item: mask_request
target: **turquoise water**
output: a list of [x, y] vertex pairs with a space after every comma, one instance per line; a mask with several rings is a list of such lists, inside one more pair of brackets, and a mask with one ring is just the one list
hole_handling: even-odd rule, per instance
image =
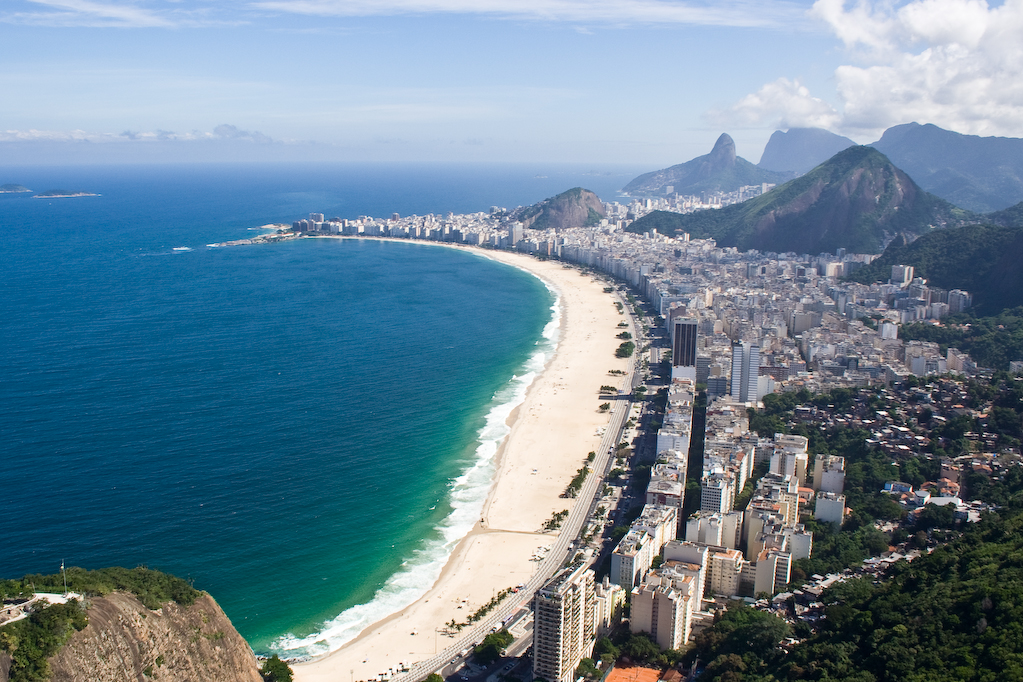
[[[214, 595], [257, 652], [316, 653], [338, 646], [366, 625], [408, 604], [432, 582], [453, 545], [471, 527], [485, 494], [504, 420], [556, 341], [551, 293], [533, 276], [469, 253], [422, 244], [307, 239], [275, 245], [208, 249], [206, 243], [249, 236], [252, 226], [318, 211], [350, 217], [440, 210], [446, 200], [454, 211], [481, 210], [470, 175], [483, 184], [478, 170], [447, 169], [448, 197], [437, 173], [377, 169], [375, 180], [350, 169], [329, 177], [322, 168], [208, 168], [4, 169], [3, 182], [94, 191], [103, 196], [49, 200], [0, 194], [0, 216], [5, 235], [0, 303], [0, 429], [4, 491], [0, 499], [0, 575], [56, 571], [62, 561], [84, 567], [143, 564], [190, 578]], [[527, 203], [551, 194], [523, 170], [519, 187], [500, 177], [505, 204]], [[406, 188], [390, 209], [383, 208], [397, 185]]]

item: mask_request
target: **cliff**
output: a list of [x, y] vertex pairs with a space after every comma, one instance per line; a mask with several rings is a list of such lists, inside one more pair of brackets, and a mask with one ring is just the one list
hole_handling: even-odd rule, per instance
[[511, 214], [513, 218], [522, 222], [525, 227], [535, 229], [559, 229], [597, 225], [606, 215], [603, 204], [596, 194], [579, 186], [528, 207], [517, 209]]
[[[131, 594], [115, 592], [91, 599], [87, 613], [89, 623], [85, 629], [75, 633], [48, 662], [53, 682], [111, 682], [159, 680], [171, 682], [261, 682], [258, 664], [251, 650], [213, 599], [203, 593], [188, 608], [173, 602], [164, 603], [158, 611], [150, 610]], [[4, 662], [0, 660], [0, 682], [8, 682]]]

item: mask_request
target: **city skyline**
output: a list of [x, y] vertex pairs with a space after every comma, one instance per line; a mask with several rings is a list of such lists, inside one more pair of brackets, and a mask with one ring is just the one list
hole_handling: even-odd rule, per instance
[[8, 0], [0, 11], [0, 53], [6, 66], [0, 80], [6, 96], [0, 107], [0, 143], [15, 162], [35, 151], [58, 160], [69, 142], [119, 144], [126, 149], [145, 148], [146, 161], [184, 155], [199, 160], [507, 161], [621, 162], [665, 166], [705, 154], [722, 131], [735, 138], [739, 155], [756, 162], [774, 129], [819, 126], [867, 144], [887, 127], [914, 121], [977, 135], [1023, 136], [1023, 89], [1016, 87], [1023, 56], [1014, 45], [1023, 25], [1023, 0], [991, 6], [981, 0], [912, 0], [900, 3], [780, 0], [753, 5], [742, 0], [713, 4], [652, 0], [583, 3], [575, 0], [465, 2], [461, 0], [388, 0], [373, 3], [332, 0], [260, 0], [211, 3], [200, 0]]

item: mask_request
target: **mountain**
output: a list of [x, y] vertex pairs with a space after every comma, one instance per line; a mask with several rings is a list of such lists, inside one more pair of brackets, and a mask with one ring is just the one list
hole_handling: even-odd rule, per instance
[[929, 124], [910, 123], [889, 128], [878, 141], [871, 145], [889, 157], [895, 165], [907, 172], [924, 189], [957, 205], [976, 212], [997, 211], [1023, 201], [1023, 139], [964, 135]]
[[983, 216], [984, 222], [992, 224], [1013, 227], [1023, 227], [1023, 202], [1002, 210], [994, 212]]
[[687, 162], [641, 175], [631, 181], [623, 188], [623, 192], [635, 195], [664, 195], [668, 186], [672, 186], [674, 192], [680, 194], [695, 194], [718, 191], [726, 192], [733, 191], [743, 186], [765, 183], [779, 184], [791, 178], [792, 174], [765, 170], [736, 155], [735, 143], [729, 135], [723, 133], [716, 142], [711, 152]]
[[775, 131], [769, 140], [758, 165], [762, 169], [774, 171], [803, 173], [817, 166], [841, 151], [856, 144], [852, 140], [819, 128], [791, 128], [787, 132]]
[[603, 204], [596, 194], [579, 186], [528, 207], [518, 208], [511, 212], [511, 217], [523, 223], [525, 227], [535, 229], [559, 229], [589, 226], [599, 224], [606, 214]]
[[[263, 682], [254, 653], [210, 595], [195, 590], [183, 579], [143, 568], [129, 569], [115, 568], [92, 571], [68, 567], [67, 576], [69, 590], [86, 596], [84, 605], [75, 599], [35, 610], [26, 618], [0, 627], [0, 681], [50, 679], [60, 682], [115, 682], [152, 678], [169, 682]], [[0, 597], [30, 596], [34, 591], [63, 592], [62, 575], [29, 575], [19, 581], [0, 580]]]
[[893, 265], [912, 265], [916, 276], [926, 278], [929, 284], [946, 289], [963, 289], [972, 293], [974, 300], [974, 310], [979, 314], [996, 314], [1003, 309], [1023, 305], [1023, 269], [1018, 268], [1023, 259], [1023, 228], [988, 225], [969, 225], [931, 232], [908, 244], [900, 240], [893, 241], [880, 257], [867, 266], [854, 272], [850, 279], [864, 283], [888, 280]]
[[912, 238], [933, 228], [960, 224], [974, 216], [922, 190], [882, 154], [871, 147], [856, 146], [846, 149], [804, 175], [746, 202], [690, 214], [650, 214], [632, 223], [627, 231], [641, 233], [651, 229], [655, 220], [662, 226], [658, 230], [670, 235], [668, 220], [675, 232], [688, 232], [694, 237], [713, 237], [719, 245], [779, 252], [815, 253], [832, 251], [841, 247], [854, 252], [879, 253], [894, 236], [905, 233]]

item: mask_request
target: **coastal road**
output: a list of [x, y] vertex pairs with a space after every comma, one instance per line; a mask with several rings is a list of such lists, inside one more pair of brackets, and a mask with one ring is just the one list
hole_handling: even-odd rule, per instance
[[[590, 516], [599, 498], [598, 492], [603, 489], [605, 475], [611, 462], [611, 453], [619, 442], [632, 404], [625, 393], [620, 396], [624, 399], [613, 401], [609, 420], [590, 471], [568, 516], [562, 524], [559, 535], [535, 574], [518, 593], [510, 595], [494, 611], [466, 631], [463, 636], [436, 655], [411, 665], [410, 669], [391, 678], [393, 682], [418, 682], [431, 673], [443, 668], [463, 650], [475, 646], [488, 634], [497, 629], [521, 607], [530, 603], [535, 591], [541, 587], [574, 555], [576, 543], [583, 525]], [[630, 358], [628, 372], [623, 385], [632, 388], [635, 384], [638, 352]], [[635, 331], [640, 331], [633, 317]], [[622, 301], [623, 305], [628, 306], [628, 301]]]

